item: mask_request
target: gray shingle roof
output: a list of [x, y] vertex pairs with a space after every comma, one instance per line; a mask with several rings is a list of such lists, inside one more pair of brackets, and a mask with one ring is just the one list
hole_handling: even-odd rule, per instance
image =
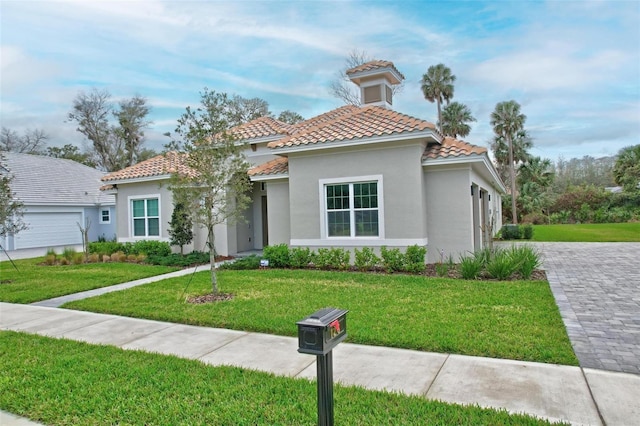
[[105, 173], [81, 164], [71, 160], [8, 152], [2, 152], [0, 161], [2, 167], [8, 170], [13, 176], [11, 187], [17, 198], [26, 205], [62, 205], [71, 206], [115, 205], [115, 196], [101, 192], [99, 188], [103, 184], [100, 180]]

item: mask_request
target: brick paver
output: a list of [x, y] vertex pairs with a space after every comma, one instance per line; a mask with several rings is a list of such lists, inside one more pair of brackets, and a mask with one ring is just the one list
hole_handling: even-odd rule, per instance
[[544, 268], [574, 349], [582, 367], [640, 374], [640, 243], [535, 243], [536, 247], [542, 252]]

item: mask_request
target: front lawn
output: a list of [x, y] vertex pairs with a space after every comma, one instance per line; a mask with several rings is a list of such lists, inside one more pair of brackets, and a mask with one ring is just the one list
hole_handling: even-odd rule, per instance
[[419, 276], [274, 269], [246, 271], [220, 271], [219, 278], [221, 291], [233, 293], [235, 297], [230, 301], [196, 305], [185, 302], [186, 296], [210, 293], [209, 272], [167, 280], [64, 305], [68, 308], [180, 323], [252, 331], [289, 336], [296, 336], [296, 321], [321, 308], [331, 306], [348, 310], [348, 342], [430, 351], [573, 365], [578, 365], [548, 283], [543, 281], [472, 281]]
[[543, 242], [640, 242], [640, 222], [631, 222], [627, 223], [586, 224], [534, 225], [533, 240]]
[[50, 266], [42, 264], [45, 258], [36, 258], [13, 261], [19, 269], [17, 271], [9, 261], [0, 262], [0, 301], [14, 303], [30, 303], [65, 295], [121, 283], [175, 271], [179, 268], [127, 263], [95, 263], [59, 266]]
[[[176, 425], [311, 425], [316, 423], [316, 384], [307, 380], [287, 378], [231, 367], [211, 367], [196, 361], [167, 356], [94, 345], [12, 332], [0, 332], [0, 408], [39, 422], [60, 425], [95, 424]], [[335, 423], [349, 425], [371, 425], [392, 424], [415, 425], [548, 425], [549, 422], [522, 415], [511, 415], [503, 411], [429, 401], [421, 398], [335, 385]]]

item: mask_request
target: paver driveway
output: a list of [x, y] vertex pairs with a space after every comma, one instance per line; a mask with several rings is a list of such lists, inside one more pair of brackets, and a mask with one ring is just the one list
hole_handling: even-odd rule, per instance
[[640, 243], [534, 243], [543, 255], [543, 265], [574, 349], [582, 367], [593, 368], [640, 374]]

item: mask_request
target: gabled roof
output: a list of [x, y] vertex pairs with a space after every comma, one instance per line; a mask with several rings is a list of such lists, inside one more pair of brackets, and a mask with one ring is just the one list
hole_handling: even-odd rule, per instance
[[56, 205], [79, 206], [111, 205], [115, 204], [115, 196], [103, 193], [99, 190], [104, 172], [89, 167], [71, 160], [50, 157], [9, 152], [2, 152], [2, 167], [13, 176], [11, 187], [17, 198], [26, 205]]
[[363, 107], [345, 106], [296, 125], [296, 131], [291, 135], [267, 144], [271, 148], [281, 148], [308, 145], [395, 135], [406, 135], [410, 137], [411, 133], [429, 131], [440, 136], [433, 123], [378, 106], [367, 106]]
[[445, 137], [441, 144], [433, 143], [428, 145], [423, 154], [423, 161], [430, 159], [434, 159], [475, 155], [481, 155], [487, 153], [487, 149], [486, 148], [470, 144], [464, 141], [455, 139], [451, 137]]
[[265, 116], [253, 120], [231, 129], [231, 133], [242, 140], [247, 140], [272, 136], [285, 135], [291, 135], [295, 130], [294, 126], [291, 125], [270, 117]]
[[250, 177], [259, 176], [265, 176], [288, 175], [288, 157], [280, 157], [275, 159], [254, 167], [249, 170], [248, 173]]
[[136, 164], [115, 172], [111, 172], [102, 178], [102, 182], [112, 182], [124, 180], [145, 178], [157, 176], [167, 176], [176, 172], [183, 174], [190, 175], [194, 173], [185, 163], [184, 155], [180, 155], [176, 152], [172, 151], [165, 154], [161, 154]]

